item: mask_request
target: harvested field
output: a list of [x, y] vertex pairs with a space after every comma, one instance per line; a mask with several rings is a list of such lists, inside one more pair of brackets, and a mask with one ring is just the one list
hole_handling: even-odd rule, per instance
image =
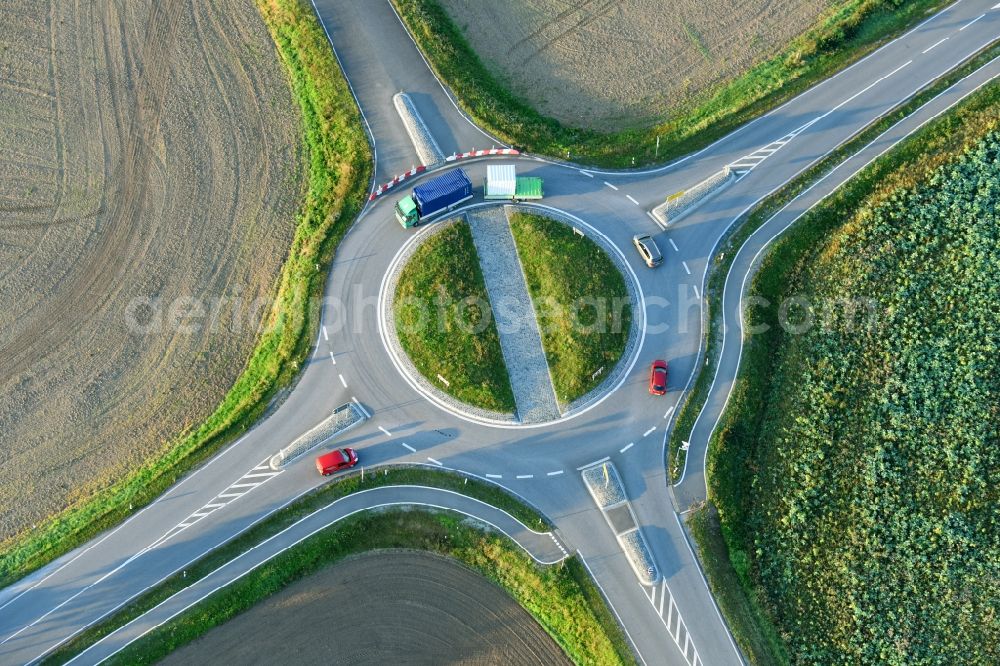
[[273, 663], [275, 638], [280, 636], [281, 660], [285, 665], [339, 663], [356, 665], [457, 663], [482, 666], [506, 664], [570, 664], [564, 653], [527, 612], [495, 584], [453, 560], [429, 553], [386, 551], [357, 556], [305, 578], [167, 657], [161, 664], [207, 663], [225, 655], [224, 663]]
[[294, 233], [302, 170], [298, 116], [269, 33], [251, 0], [64, 3], [17, 0], [0, 8], [0, 49], [19, 54], [0, 63], [0, 347], [0, 460], [6, 472], [0, 480], [0, 538], [9, 537], [136, 466], [211, 413], [242, 369], [257, 337], [260, 308], [251, 305], [269, 297]]
[[719, 0], [675, 3], [664, 0], [520, 0], [488, 3], [477, 0], [439, 0], [491, 71], [504, 85], [544, 115], [570, 125], [607, 131], [652, 125], [685, 102], [743, 73], [773, 54], [814, 24], [832, 0]]

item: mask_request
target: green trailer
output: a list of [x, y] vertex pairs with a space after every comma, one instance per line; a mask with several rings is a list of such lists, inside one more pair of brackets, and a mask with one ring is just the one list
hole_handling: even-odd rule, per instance
[[512, 201], [535, 200], [543, 198], [542, 179], [537, 177], [516, 177], [515, 165], [488, 165], [487, 170], [487, 175], [484, 188], [484, 200], [503, 200]]
[[516, 187], [514, 197], [514, 201], [535, 200], [543, 198], [542, 181], [541, 177], [518, 177], [516, 180]]

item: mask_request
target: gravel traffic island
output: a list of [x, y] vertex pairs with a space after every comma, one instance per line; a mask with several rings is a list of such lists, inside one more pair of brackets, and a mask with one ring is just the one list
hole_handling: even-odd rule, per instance
[[560, 418], [560, 413], [531, 299], [527, 287], [514, 241], [504, 209], [500, 207], [485, 207], [466, 212], [466, 217], [470, 226], [495, 318], [501, 346], [515, 400], [519, 420], [525, 424], [546, 422]]

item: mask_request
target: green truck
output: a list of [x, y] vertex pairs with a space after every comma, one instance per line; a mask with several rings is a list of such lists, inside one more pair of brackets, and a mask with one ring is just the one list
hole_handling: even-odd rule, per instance
[[516, 201], [535, 200], [543, 198], [542, 179], [537, 177], [517, 177], [515, 165], [488, 165], [484, 191], [484, 200], [503, 200]]

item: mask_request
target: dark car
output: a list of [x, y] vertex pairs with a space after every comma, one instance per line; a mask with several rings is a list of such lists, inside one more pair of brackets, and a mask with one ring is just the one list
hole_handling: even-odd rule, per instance
[[666, 361], [662, 360], [655, 360], [651, 365], [649, 383], [649, 392], [654, 395], [663, 395], [666, 393], [668, 377], [668, 365]]
[[316, 462], [316, 467], [322, 476], [326, 476], [342, 470], [350, 468], [357, 464], [358, 460], [356, 452], [351, 448], [345, 448], [336, 450], [317, 457]]
[[648, 267], [654, 268], [662, 263], [663, 257], [658, 247], [652, 237], [648, 235], [635, 235], [633, 238], [633, 243], [644, 261]]

